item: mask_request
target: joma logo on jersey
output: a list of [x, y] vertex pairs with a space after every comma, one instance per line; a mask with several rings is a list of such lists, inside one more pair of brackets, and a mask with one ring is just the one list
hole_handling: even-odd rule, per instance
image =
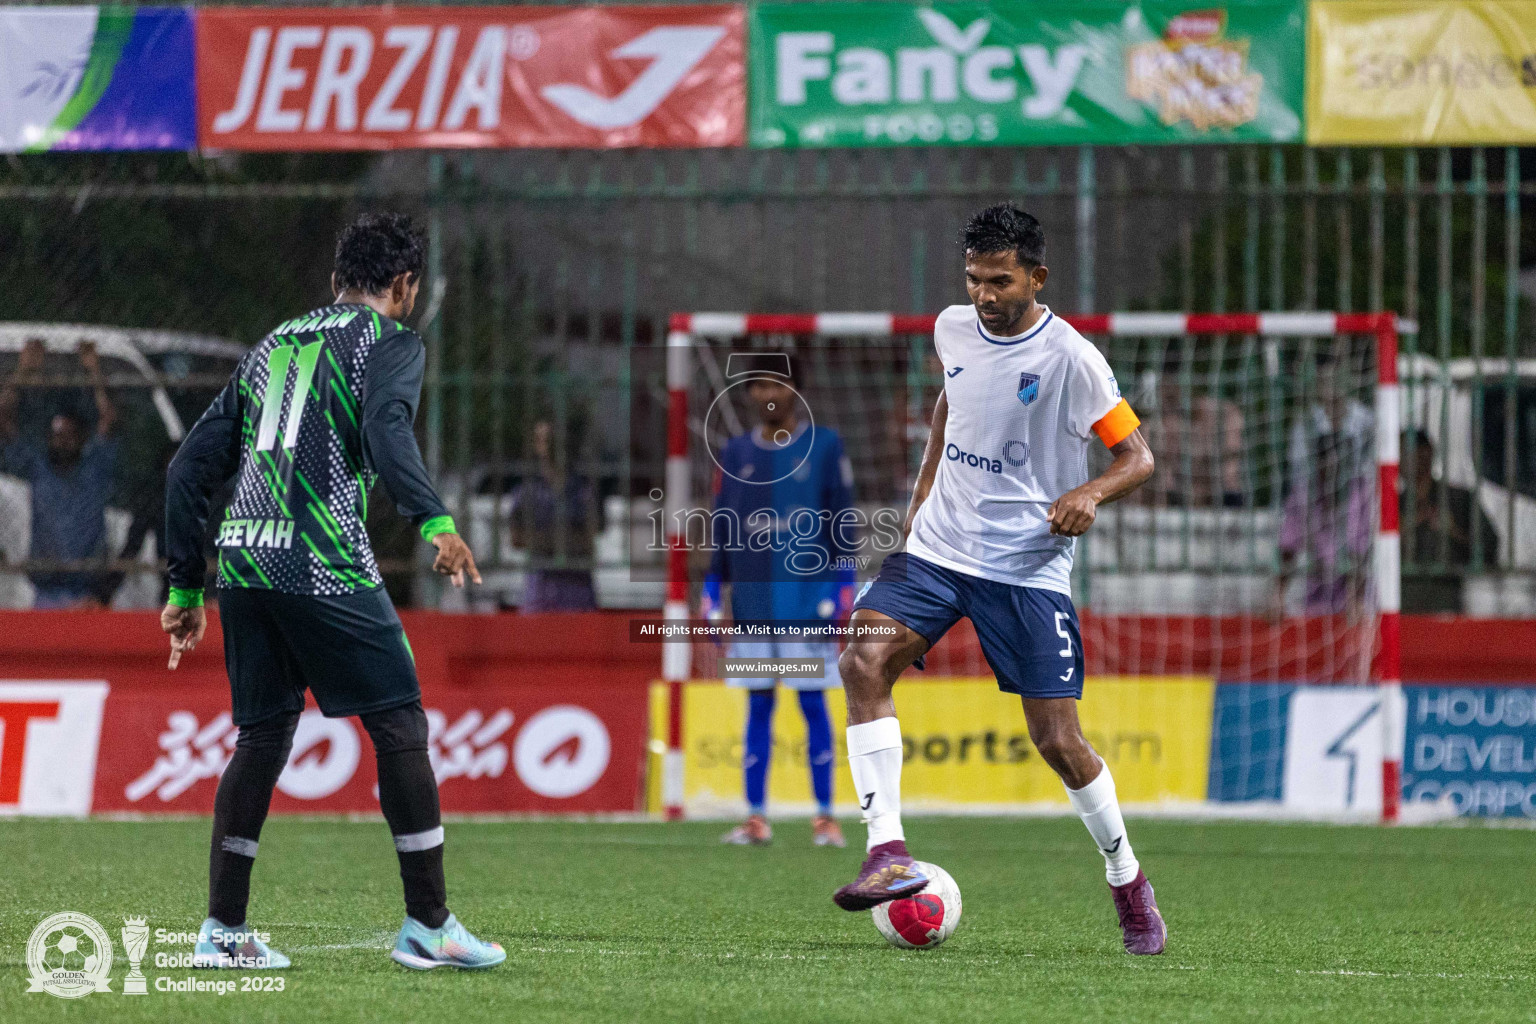
[[949, 443], [946, 447], [945, 455], [949, 460], [959, 462], [974, 468], [979, 468], [995, 474], [1003, 474], [1002, 461], [995, 459], [991, 459], [966, 452], [960, 449], [953, 443]]
[[295, 522], [291, 519], [228, 519], [222, 524], [216, 543], [218, 547], [272, 548], [291, 549]]
[[1017, 392], [1018, 399], [1026, 406], [1033, 402], [1039, 395], [1040, 376], [1033, 373], [1021, 372]]

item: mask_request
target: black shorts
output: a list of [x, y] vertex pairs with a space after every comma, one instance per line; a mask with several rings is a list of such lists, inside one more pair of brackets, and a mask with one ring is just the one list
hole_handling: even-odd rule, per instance
[[232, 691], [232, 719], [236, 725], [254, 724], [279, 713], [303, 710], [305, 688], [311, 690], [321, 711], [328, 717], [346, 717], [400, 706], [420, 699], [420, 688], [410, 648], [398, 616], [383, 587], [342, 596], [294, 595], [266, 589], [221, 589], [219, 596], [219, 613], [223, 630], [226, 664]]

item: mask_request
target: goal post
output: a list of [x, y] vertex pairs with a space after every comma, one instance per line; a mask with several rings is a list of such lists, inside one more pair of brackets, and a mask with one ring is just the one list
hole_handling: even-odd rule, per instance
[[[1376, 702], [1356, 725], [1379, 730], [1380, 818], [1390, 822], [1399, 816], [1404, 731], [1399, 622], [1401, 586], [1397, 480], [1401, 415], [1397, 373], [1398, 332], [1415, 328], [1392, 313], [1307, 312], [1066, 314], [1061, 318], [1104, 349], [1152, 444], [1162, 483], [1104, 511], [1080, 544], [1074, 581], [1091, 675], [1204, 675], [1219, 681], [1304, 687], [1316, 683], [1376, 687]], [[812, 383], [844, 441], [860, 485], [872, 483], [893, 503], [909, 489], [941, 378], [929, 361], [935, 316], [869, 312], [778, 314], [700, 312], [673, 314], [667, 340], [668, 435], [664, 506], [668, 577], [664, 619], [688, 620], [699, 570], [683, 537], [685, 510], [709, 499], [708, 426], [701, 417], [725, 387], [720, 356], [731, 351], [782, 348], [808, 358]], [[682, 817], [684, 803], [684, 685], [713, 654], [711, 645], [666, 644], [661, 665], [667, 697], [660, 794], [668, 818]], [[1279, 798], [1276, 756], [1239, 735], [1231, 764], [1212, 738], [1212, 771], [1262, 779], [1256, 791]], [[987, 674], [975, 651], [942, 642], [930, 654], [930, 673]], [[895, 417], [905, 433], [905, 450], [893, 455], [886, 421]], [[1272, 709], [1269, 721], [1243, 727], [1283, 733]]]

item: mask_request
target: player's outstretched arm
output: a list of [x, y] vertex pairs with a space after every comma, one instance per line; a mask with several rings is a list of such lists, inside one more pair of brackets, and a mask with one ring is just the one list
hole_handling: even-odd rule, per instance
[[903, 539], [909, 534], [918, 509], [931, 491], [944, 450], [948, 408], [946, 394], [941, 391], [932, 416], [930, 434], [925, 447], [919, 472], [908, 507], [903, 529]]
[[170, 637], [171, 651], [168, 667], [175, 670], [183, 654], [191, 653], [202, 639], [206, 626], [203, 599], [206, 565], [203, 548], [212, 495], [232, 477], [238, 469], [241, 415], [238, 371], [186, 436], [167, 470], [165, 541], [170, 591], [162, 616], [162, 628]]
[[1103, 474], [1062, 496], [1053, 503], [1048, 514], [1050, 533], [1070, 537], [1080, 536], [1094, 523], [1097, 506], [1119, 499], [1132, 492], [1150, 477], [1154, 468], [1154, 460], [1150, 448], [1137, 428], [1110, 449], [1115, 458]]

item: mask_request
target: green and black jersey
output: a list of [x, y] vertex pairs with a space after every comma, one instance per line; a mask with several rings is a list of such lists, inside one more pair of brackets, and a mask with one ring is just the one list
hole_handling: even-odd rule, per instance
[[364, 528], [369, 490], [381, 479], [399, 511], [420, 527], [426, 538], [455, 529], [425, 470], [412, 428], [424, 374], [426, 349], [416, 333], [362, 305], [332, 305], [283, 323], [244, 357], [228, 385], [190, 432], [168, 473], [166, 535], [171, 586], [178, 603], [199, 600], [205, 571], [201, 547], [212, 493], [233, 475], [236, 487], [217, 537], [220, 586], [266, 588], [294, 594], [338, 595], [379, 586], [382, 581]]

